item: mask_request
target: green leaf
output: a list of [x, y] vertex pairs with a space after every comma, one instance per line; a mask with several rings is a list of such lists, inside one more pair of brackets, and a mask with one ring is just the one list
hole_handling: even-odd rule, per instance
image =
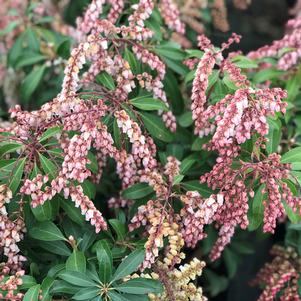
[[111, 301], [131, 301], [131, 300], [127, 298], [123, 295], [119, 294], [118, 293], [113, 291], [109, 291], [108, 293], [108, 297], [109, 296]]
[[36, 301], [40, 300], [38, 298], [39, 296], [40, 284], [38, 284], [34, 286], [29, 289], [26, 293], [23, 298], [23, 301]]
[[268, 117], [269, 131], [269, 132], [267, 136], [266, 137], [268, 138], [268, 142], [266, 143], [266, 147], [268, 154], [270, 154], [278, 151], [277, 150], [281, 137], [281, 124], [280, 120], [276, 120], [269, 118]]
[[199, 180], [193, 180], [189, 181], [181, 183], [181, 184], [186, 191], [198, 191], [201, 195], [201, 196], [205, 197], [209, 197], [213, 192], [210, 188], [207, 187], [207, 185], [200, 183]]
[[21, 85], [21, 92], [20, 92], [25, 103], [29, 103], [28, 102], [30, 98], [37, 88], [43, 77], [46, 67], [47, 66], [43, 65], [41, 66], [37, 66], [26, 76]]
[[124, 239], [126, 235], [126, 228], [124, 224], [120, 221], [117, 219], [111, 219], [110, 218], [109, 223], [112, 227], [116, 233], [117, 235], [118, 240], [124, 240]]
[[238, 263], [238, 259], [236, 255], [235, 257], [235, 253], [228, 248], [226, 248], [223, 253], [223, 259], [224, 259], [228, 274], [230, 278], [233, 278], [235, 276], [237, 269]]
[[57, 226], [53, 223], [49, 221], [44, 221], [46, 222], [39, 223], [34, 227], [29, 230], [29, 232], [30, 236], [38, 240], [47, 241], [49, 241], [66, 240], [64, 236]]
[[63, 128], [61, 127], [63, 126], [55, 126], [50, 128], [49, 128], [43, 133], [39, 139], [39, 142], [42, 142], [56, 135], [61, 133]]
[[146, 96], [141, 96], [143, 97], [137, 97], [128, 101], [134, 106], [139, 109], [148, 111], [157, 110], [167, 111], [169, 110], [165, 103], [161, 100]]
[[155, 293], [157, 294], [162, 292], [163, 288], [162, 284], [158, 281], [152, 279], [142, 278], [135, 278], [121, 284], [117, 286], [115, 286], [116, 290], [117, 290], [124, 293], [137, 294], [142, 294]]
[[48, 276], [49, 277], [44, 278], [42, 284], [41, 283], [42, 296], [43, 296], [41, 301], [51, 301], [52, 299], [52, 298], [49, 293], [52, 286], [54, 282], [54, 280], [53, 278]]
[[113, 263], [112, 254], [108, 244], [106, 240], [101, 240], [95, 244], [99, 269], [99, 275], [100, 279], [103, 283], [107, 283], [110, 279], [112, 274]]
[[45, 174], [49, 175], [51, 179], [54, 179], [56, 177], [57, 169], [55, 164], [49, 159], [40, 153], [39, 152], [39, 157], [42, 168], [45, 173]]
[[92, 279], [85, 274], [80, 272], [72, 271], [66, 271], [59, 274], [59, 278], [60, 278], [69, 283], [76, 286], [83, 287], [93, 287], [97, 285]]
[[182, 179], [183, 181], [184, 175], [180, 174], [178, 175], [177, 175], [174, 177], [172, 185], [176, 185], [180, 183], [181, 183]]
[[2, 143], [0, 143], [0, 157], [1, 157], [6, 154], [9, 153], [14, 152], [19, 149], [24, 145], [21, 144], [12, 142], [12, 143], [6, 141]]
[[244, 56], [238, 55], [233, 58], [232, 61], [236, 66], [243, 69], [256, 68], [258, 67], [258, 64], [256, 62], [249, 58]]
[[286, 85], [285, 88], [287, 91], [287, 96], [288, 94], [286, 101], [289, 102], [293, 102], [297, 96], [300, 89], [301, 68], [301, 65], [300, 64], [297, 73], [286, 81]]
[[23, 290], [28, 289], [31, 287], [32, 287], [37, 284], [37, 283], [34, 277], [28, 275], [24, 275], [23, 277], [22, 275], [22, 283], [18, 288]]
[[251, 209], [248, 214], [249, 220], [249, 224], [248, 229], [251, 231], [255, 230], [261, 225], [263, 221], [264, 211], [263, 201], [266, 197], [266, 194], [263, 194], [262, 191], [266, 185], [262, 184], [257, 190], [255, 194], [252, 202]]
[[133, 53], [127, 48], [125, 48], [124, 54], [124, 58], [129, 64], [131, 69], [134, 74], [137, 74], [141, 72], [141, 66], [140, 62], [138, 62]]
[[154, 192], [152, 187], [150, 186], [146, 183], [137, 183], [122, 191], [122, 196], [123, 198], [131, 200], [132, 199], [139, 199], [144, 197]]
[[105, 71], [102, 72], [96, 76], [96, 81], [103, 85], [105, 87], [109, 89], [110, 90], [114, 90], [115, 88], [115, 83], [113, 77], [110, 75]]
[[145, 126], [149, 133], [154, 137], [165, 142], [170, 142], [173, 140], [173, 136], [171, 132], [167, 129], [164, 123], [161, 118], [155, 115], [153, 115], [149, 113], [143, 112], [139, 112], [140, 116], [141, 116]]
[[66, 270], [69, 271], [75, 271], [85, 273], [86, 269], [86, 260], [85, 256], [83, 252], [77, 250], [73, 250], [73, 252], [66, 262]]
[[67, 257], [71, 255], [71, 253], [70, 249], [66, 246], [65, 242], [61, 241], [44, 241], [40, 243], [39, 242], [39, 246], [45, 250], [51, 253], [56, 254], [61, 256], [65, 256]]
[[64, 281], [55, 280], [55, 281], [51, 289], [51, 294], [70, 294], [74, 294], [78, 292], [78, 287], [75, 286], [68, 283]]
[[278, 78], [282, 75], [284, 71], [282, 71], [274, 69], [265, 69], [256, 73], [253, 79], [254, 83], [258, 84], [259, 83], [265, 82], [265, 81], [273, 79]]
[[42, 205], [40, 205], [36, 207], [35, 208], [31, 207], [31, 210], [35, 217], [39, 222], [48, 221], [46, 220], [51, 220], [53, 216], [52, 201], [47, 201]]
[[229, 75], [226, 72], [226, 74], [223, 78], [223, 80], [222, 80], [225, 85], [231, 90], [237, 90], [238, 88], [235, 84], [231, 79]]
[[130, 254], [126, 257], [123, 260], [117, 268], [111, 280], [114, 281], [118, 280], [136, 271], [139, 266], [143, 261], [145, 256], [145, 251], [143, 250], [136, 250]]
[[78, 224], [82, 226], [85, 222], [84, 216], [81, 213], [80, 209], [75, 207], [73, 202], [69, 201], [71, 200], [66, 200], [62, 198], [60, 198], [60, 205], [64, 210], [64, 211], [71, 220]]
[[165, 58], [171, 58], [174, 60], [182, 61], [185, 59], [186, 55], [184, 51], [180, 49], [168, 46], [162, 45], [164, 46], [156, 46], [156, 48], [154, 49], [157, 54], [164, 57]]
[[64, 59], [68, 59], [70, 57], [70, 53], [71, 43], [70, 39], [66, 39], [68, 40], [65, 40], [59, 44], [56, 51], [58, 55]]
[[190, 156], [186, 158], [181, 162], [180, 168], [180, 172], [181, 174], [185, 174], [197, 161], [197, 159], [191, 156]]
[[90, 288], [84, 288], [78, 291], [72, 298], [72, 299], [77, 300], [90, 300], [95, 297], [100, 296], [101, 290], [100, 292], [100, 288], [94, 287], [96, 288], [92, 288], [88, 287]]
[[184, 127], [188, 127], [192, 125], [193, 123], [192, 117], [192, 113], [191, 111], [183, 113], [179, 118], [178, 121], [180, 125], [180, 126]]
[[20, 57], [18, 59], [15, 65], [16, 68], [21, 68], [27, 66], [33, 65], [40, 62], [45, 61], [47, 57], [43, 55], [37, 53], [33, 53], [29, 52], [31, 53], [27, 53]]
[[290, 150], [282, 156], [281, 162], [284, 163], [297, 163], [301, 162], [301, 147], [297, 147]]
[[13, 168], [13, 174], [11, 174], [11, 179], [9, 185], [8, 185], [13, 195], [14, 195], [18, 188], [23, 174], [25, 163], [27, 158], [25, 156], [25, 158], [15, 161]]

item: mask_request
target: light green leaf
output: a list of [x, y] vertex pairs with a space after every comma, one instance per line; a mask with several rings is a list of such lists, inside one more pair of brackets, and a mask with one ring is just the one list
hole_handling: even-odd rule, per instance
[[113, 77], [110, 75], [105, 71], [104, 71], [97, 75], [96, 80], [105, 87], [110, 90], [114, 90], [115, 88], [115, 83]]
[[301, 147], [297, 147], [290, 150], [282, 156], [281, 162], [284, 163], [297, 163], [301, 162]]
[[157, 110], [167, 111], [169, 110], [165, 103], [161, 100], [146, 96], [141, 96], [143, 97], [137, 97], [128, 101], [134, 106], [139, 109], [148, 111]]
[[67, 260], [66, 263], [66, 270], [69, 271], [75, 271], [85, 273], [86, 269], [86, 260], [85, 256], [83, 252], [77, 250], [73, 250], [73, 252]]
[[38, 284], [34, 286], [29, 289], [26, 293], [23, 298], [23, 301], [36, 301], [40, 300], [38, 298], [39, 296], [40, 284]]

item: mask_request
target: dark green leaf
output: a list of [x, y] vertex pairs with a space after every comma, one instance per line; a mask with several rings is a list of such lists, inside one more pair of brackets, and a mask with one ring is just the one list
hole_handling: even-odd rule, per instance
[[143, 121], [146, 128], [152, 136], [156, 138], [165, 142], [171, 142], [173, 138], [173, 136], [171, 132], [167, 129], [164, 123], [161, 118], [155, 115], [153, 115], [149, 113], [143, 112], [138, 113], [141, 115]]
[[49, 241], [66, 240], [64, 236], [57, 226], [53, 223], [49, 221], [44, 221], [46, 222], [39, 223], [34, 227], [30, 229], [29, 233], [31, 237], [36, 238], [34, 239], [45, 241]]
[[129, 100], [129, 101], [132, 105], [139, 109], [148, 111], [157, 110], [168, 111], [168, 108], [165, 103], [161, 100], [146, 96], [141, 96], [143, 97], [139, 97]]
[[202, 184], [198, 181], [200, 180], [193, 180], [189, 181], [181, 183], [181, 184], [187, 192], [188, 191], [198, 191], [201, 195], [201, 196], [205, 197], [209, 197], [213, 192], [212, 190], [208, 188], [205, 184]]
[[78, 291], [72, 298], [72, 299], [77, 300], [90, 300], [95, 297], [99, 295], [100, 295], [100, 288], [94, 287], [96, 288], [84, 288]]
[[140, 278], [135, 278], [121, 284], [117, 286], [115, 286], [116, 290], [117, 290], [124, 293], [137, 294], [142, 294], [155, 293], [157, 294], [162, 292], [163, 288], [162, 284], [158, 281], [152, 279]]
[[130, 199], [128, 200], [135, 199], [139, 199], [144, 197], [154, 192], [152, 187], [150, 186], [146, 183], [137, 183], [124, 190], [123, 189], [122, 196], [126, 199]]
[[80, 272], [72, 271], [66, 271], [59, 274], [59, 278], [60, 278], [69, 283], [76, 286], [83, 287], [93, 287], [97, 285], [92, 279], [85, 274]]
[[109, 223], [112, 227], [113, 228], [117, 235], [118, 240], [124, 240], [124, 239], [126, 235], [126, 229], [124, 224], [118, 220], [116, 219], [111, 219], [110, 218]]
[[100, 241], [95, 244], [97, 256], [99, 268], [99, 275], [100, 279], [103, 283], [107, 283], [110, 279], [112, 274], [113, 263], [112, 254], [108, 244], [105, 239]]
[[44, 65], [40, 66], [36, 66], [25, 78], [22, 83], [21, 88], [21, 92], [22, 98], [26, 104], [28, 102], [30, 98], [37, 88], [43, 77], [46, 67], [47, 66]]
[[145, 256], [145, 254], [144, 250], [136, 250], [123, 259], [123, 260], [117, 268], [111, 280], [114, 281], [118, 280], [136, 271], [139, 266], [143, 261]]

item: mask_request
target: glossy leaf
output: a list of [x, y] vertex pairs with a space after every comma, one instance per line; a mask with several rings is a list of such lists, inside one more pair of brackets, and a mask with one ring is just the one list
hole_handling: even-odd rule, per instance
[[35, 239], [44, 241], [48, 241], [67, 240], [57, 226], [53, 223], [49, 221], [44, 221], [46, 222], [39, 223], [34, 227], [30, 229], [29, 233], [31, 237], [35, 238]]

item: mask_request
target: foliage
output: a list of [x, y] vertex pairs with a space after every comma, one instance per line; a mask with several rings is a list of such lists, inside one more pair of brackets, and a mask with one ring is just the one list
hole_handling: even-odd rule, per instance
[[[250, 54], [224, 53], [241, 39], [235, 33], [218, 48], [203, 34], [187, 46], [179, 37], [193, 31], [192, 40], [196, 33], [188, 16], [171, 1], [163, 0], [157, 3], [147, 0], [125, 2], [94, 0], [80, 1], [66, 8], [65, 17], [59, 3], [47, 7], [45, 3], [31, 2], [22, 6], [5, 4], [11, 13], [1, 33], [3, 63], [1, 69], [3, 76], [2, 97], [3, 119], [0, 126], [0, 246], [1, 254], [0, 297], [5, 300], [126, 300], [207, 300], [195, 279], [202, 274], [205, 263], [189, 255], [194, 248], [210, 266], [204, 269], [207, 294], [213, 296], [226, 289], [229, 279], [234, 277], [241, 257], [253, 251], [246, 239], [245, 232], [274, 233], [277, 225], [288, 218], [291, 223], [285, 241], [299, 251], [299, 240], [290, 231], [299, 229], [301, 203], [300, 196], [301, 173], [300, 136], [300, 82], [299, 41], [292, 45], [300, 31], [300, 17], [289, 22], [289, 28], [294, 28], [280, 41]], [[212, 16], [216, 23], [224, 9], [222, 1], [214, 1]], [[286, 290], [296, 299], [299, 269], [295, 270], [293, 287]], [[218, 275], [214, 269], [218, 265], [225, 265], [227, 275]], [[237, 6], [244, 8], [248, 1], [234, 1]], [[260, 300], [271, 300], [267, 289]]]

